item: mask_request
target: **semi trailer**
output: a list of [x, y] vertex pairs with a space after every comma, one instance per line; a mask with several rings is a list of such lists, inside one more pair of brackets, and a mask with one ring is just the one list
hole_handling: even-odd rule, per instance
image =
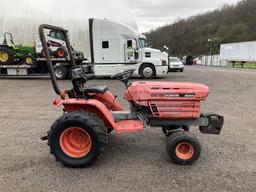
[[220, 57], [221, 61], [227, 61], [233, 63], [233, 68], [236, 63], [241, 63], [241, 64], [243, 68], [244, 63], [256, 62], [256, 41], [250, 41], [248, 42], [231, 43], [225, 44], [221, 44], [220, 51]]

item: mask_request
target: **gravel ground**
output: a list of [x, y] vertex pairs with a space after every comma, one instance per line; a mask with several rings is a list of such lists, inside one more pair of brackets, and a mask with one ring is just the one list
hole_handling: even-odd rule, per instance
[[[65, 168], [50, 155], [48, 146], [38, 138], [45, 134], [54, 120], [62, 114], [61, 109], [53, 106], [51, 102], [55, 95], [48, 79], [0, 79], [1, 94], [0, 99], [0, 191], [87, 191], [112, 191], [180, 191], [233, 191], [256, 191], [256, 135], [255, 131], [256, 119], [256, 101], [255, 97], [256, 93], [255, 80], [256, 71], [251, 70], [220, 68], [213, 68], [193, 66], [187, 67], [184, 73], [170, 73], [167, 78], [157, 80], [160, 81], [187, 81], [203, 83], [210, 87], [210, 95], [208, 99], [203, 105], [203, 111], [217, 112], [225, 116], [225, 125], [220, 136], [202, 135], [196, 127], [191, 129], [199, 138], [203, 147], [201, 158], [193, 166], [178, 166], [170, 163], [165, 150], [166, 139], [159, 129], [147, 129], [142, 133], [116, 136], [115, 134], [110, 134], [110, 142], [104, 153], [95, 164], [88, 168], [78, 169]], [[122, 99], [123, 85], [115, 80], [103, 79], [91, 82], [88, 84], [107, 84], [112, 92], [119, 95], [119, 100], [123, 106], [128, 107], [127, 103]], [[60, 81], [62, 87], [70, 87], [70, 81]]]

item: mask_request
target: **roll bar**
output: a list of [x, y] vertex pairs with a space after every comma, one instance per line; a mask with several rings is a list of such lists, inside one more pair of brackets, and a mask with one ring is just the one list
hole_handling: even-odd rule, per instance
[[58, 31], [62, 33], [67, 47], [68, 53], [71, 63], [71, 65], [75, 67], [76, 69], [76, 65], [72, 51], [71, 45], [67, 33], [68, 35], [68, 31], [63, 28], [51, 25], [45, 24], [43, 24], [39, 26], [39, 34], [41, 42], [43, 47], [43, 51], [47, 62], [47, 64], [49, 71], [50, 76], [54, 90], [58, 96], [59, 94], [60, 96], [60, 90], [56, 80], [54, 69], [52, 62], [51, 57], [49, 53], [44, 30], [46, 29]]

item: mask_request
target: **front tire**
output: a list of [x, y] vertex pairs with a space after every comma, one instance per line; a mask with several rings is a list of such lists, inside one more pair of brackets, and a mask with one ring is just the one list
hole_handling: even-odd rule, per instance
[[58, 80], [62, 80], [66, 79], [67, 75], [68, 75], [68, 71], [67, 67], [63, 66], [59, 65], [61, 66], [55, 66], [54, 69], [55, 75]]
[[29, 65], [33, 65], [35, 63], [34, 58], [30, 55], [25, 56], [25, 60], [24, 58], [26, 64]]
[[140, 76], [144, 79], [152, 79], [156, 78], [156, 72], [155, 67], [151, 64], [143, 64], [140, 68], [139, 72]]
[[52, 125], [51, 129], [48, 134], [48, 143], [50, 147], [51, 153], [55, 156], [56, 160], [61, 161], [63, 165], [70, 167], [84, 167], [89, 165], [93, 163], [97, 158], [104, 151], [104, 147], [108, 142], [108, 133], [103, 121], [95, 114], [90, 112], [80, 111], [76, 111], [65, 114], [61, 117]]
[[183, 165], [187, 165], [192, 164], [197, 160], [198, 160], [201, 154], [201, 146], [199, 140], [192, 134], [188, 132], [181, 131], [177, 131], [170, 136], [167, 141], [167, 153], [170, 159], [174, 164]]

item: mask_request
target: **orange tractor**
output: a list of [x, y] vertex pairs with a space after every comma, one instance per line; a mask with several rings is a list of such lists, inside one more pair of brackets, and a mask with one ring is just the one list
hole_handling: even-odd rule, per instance
[[[191, 164], [199, 158], [201, 153], [201, 147], [199, 141], [193, 134], [189, 132], [189, 126], [198, 126], [201, 133], [214, 134], [220, 134], [223, 124], [223, 116], [216, 114], [200, 114], [200, 107], [201, 101], [206, 100], [209, 90], [207, 86], [201, 84], [189, 83], [159, 82], [148, 82], [142, 81], [129, 83], [129, 80], [135, 70], [125, 71], [112, 76], [125, 84], [126, 88], [124, 95], [130, 106], [130, 111], [124, 111], [112, 93], [108, 91], [108, 87], [104, 86], [99, 86], [85, 87], [86, 82], [96, 77], [92, 74], [85, 74], [83, 68], [77, 68], [71, 53], [70, 55], [72, 63], [75, 68], [72, 72], [72, 81], [73, 87], [69, 90], [60, 90], [55, 78], [54, 71], [49, 52], [45, 51], [48, 66], [54, 90], [61, 98], [55, 99], [53, 103], [58, 106], [62, 105], [64, 113], [61, 117], [54, 122], [47, 136], [41, 138], [48, 140], [51, 152], [57, 160], [61, 161], [64, 165], [72, 167], [82, 167], [87, 166], [94, 162], [103, 151], [108, 142], [109, 138], [108, 134], [113, 130], [118, 134], [139, 132], [144, 130], [144, 127], [158, 127], [162, 128], [164, 134], [168, 137], [167, 142], [167, 153], [173, 163], [182, 165]], [[47, 44], [44, 33], [46, 29], [61, 32], [66, 42], [69, 53], [72, 51], [66, 30], [62, 28], [48, 25], [41, 25], [38, 29], [44, 50], [47, 50]]]

